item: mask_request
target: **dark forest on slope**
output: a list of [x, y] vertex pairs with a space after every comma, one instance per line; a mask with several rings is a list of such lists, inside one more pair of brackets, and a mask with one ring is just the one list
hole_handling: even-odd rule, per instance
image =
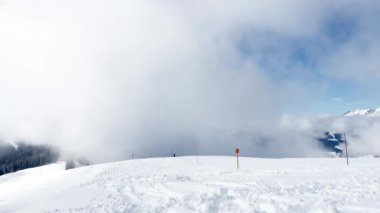
[[0, 176], [9, 173], [14, 172], [25, 169], [44, 165], [58, 161], [59, 154], [58, 150], [54, 147], [46, 145], [32, 145], [21, 142], [14, 145], [10, 144], [0, 143]]

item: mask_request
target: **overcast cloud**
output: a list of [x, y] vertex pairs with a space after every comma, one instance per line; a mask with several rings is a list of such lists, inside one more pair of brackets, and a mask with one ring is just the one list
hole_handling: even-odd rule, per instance
[[[380, 78], [378, 67], [379, 45], [378, 15], [379, 3], [375, 1], [307, 1], [296, 0], [283, 2], [253, 1], [152, 1], [144, 0], [128, 1], [72, 0], [64, 1], [38, 0], [34, 1], [13, 0], [0, 2], [0, 137], [7, 141], [23, 140], [57, 145], [66, 152], [74, 152], [99, 161], [125, 159], [133, 153], [138, 157], [167, 156], [176, 151], [179, 155], [200, 154], [230, 154], [235, 146], [240, 146], [244, 155], [269, 157], [300, 156], [319, 156], [324, 155], [312, 139], [319, 128], [314, 126], [306, 128], [294, 127], [283, 120], [284, 109], [289, 108], [303, 110], [323, 92], [324, 81], [338, 79], [369, 83]], [[342, 26], [347, 28], [335, 33], [328, 27], [331, 22], [332, 28]], [[300, 55], [294, 48], [300, 46], [308, 51]], [[334, 23], [335, 17], [339, 18], [340, 22]], [[314, 122], [307, 120], [309, 126]], [[295, 53], [295, 57], [287, 57]]]

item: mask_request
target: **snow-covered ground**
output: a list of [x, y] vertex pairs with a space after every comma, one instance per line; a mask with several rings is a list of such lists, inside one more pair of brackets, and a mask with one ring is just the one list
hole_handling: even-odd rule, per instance
[[0, 177], [0, 212], [140, 212], [380, 212], [380, 159], [374, 158], [362, 158], [350, 159], [350, 167], [345, 166], [345, 158], [305, 159], [272, 159], [240, 158], [240, 170], [236, 170], [236, 159], [232, 157], [200, 157], [161, 158], [134, 160], [96, 165], [64, 171], [64, 163], [54, 164], [6, 175]]

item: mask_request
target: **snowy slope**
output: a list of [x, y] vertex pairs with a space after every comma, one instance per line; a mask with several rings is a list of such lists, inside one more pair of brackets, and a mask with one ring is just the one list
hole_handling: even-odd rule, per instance
[[311, 159], [266, 159], [240, 158], [241, 169], [237, 171], [234, 157], [183, 157], [179, 158], [162, 158], [134, 160], [90, 166], [66, 171], [63, 163], [25, 170], [6, 175], [0, 177], [0, 212], [253, 212], [257, 211], [266, 212], [380, 212], [380, 159], [374, 158], [363, 158], [351, 159], [350, 167], [345, 166], [345, 159], [341, 158]]
[[355, 116], [368, 116], [375, 117], [380, 116], [380, 108], [376, 108], [378, 109], [359, 109], [351, 111], [349, 111], [345, 113], [344, 112], [344, 116], [348, 117]]

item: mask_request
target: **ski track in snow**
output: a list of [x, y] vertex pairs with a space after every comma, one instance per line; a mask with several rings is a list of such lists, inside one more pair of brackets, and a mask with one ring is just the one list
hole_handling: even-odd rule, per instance
[[268, 159], [240, 158], [241, 170], [236, 170], [236, 159], [232, 157], [199, 157], [197, 162], [196, 157], [182, 157], [180, 158], [161, 158], [134, 160], [96, 165], [65, 171], [63, 163], [54, 164], [6, 175], [0, 177], [0, 212], [140, 212], [380, 212], [380, 159], [374, 158], [362, 158], [352, 159], [349, 168], [345, 164], [345, 159], [340, 158], [312, 159]]

